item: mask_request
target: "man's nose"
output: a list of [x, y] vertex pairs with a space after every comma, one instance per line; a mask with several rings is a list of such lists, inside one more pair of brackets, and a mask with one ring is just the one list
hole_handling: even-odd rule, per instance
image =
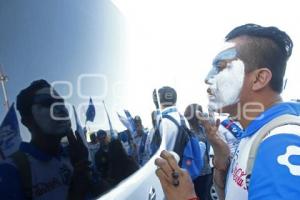
[[210, 79], [212, 79], [208, 76], [206, 76], [205, 81], [204, 79], [205, 84], [210, 85], [211, 83]]
[[58, 104], [60, 105], [56, 105], [55, 110], [57, 115], [61, 116], [62, 117], [67, 117], [69, 114], [68, 110], [64, 104]]
[[205, 84], [210, 85], [212, 85], [214, 81], [213, 80], [215, 77], [217, 73], [217, 70], [213, 67], [207, 74], [204, 80]]
[[206, 77], [204, 81], [206, 83], [204, 84], [209, 84], [208, 79]]

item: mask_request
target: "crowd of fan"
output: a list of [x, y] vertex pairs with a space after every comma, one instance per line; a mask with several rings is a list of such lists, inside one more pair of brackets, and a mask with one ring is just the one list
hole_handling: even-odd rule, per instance
[[[0, 164], [0, 174], [1, 178], [0, 189], [2, 199], [29, 199], [39, 197], [47, 198], [72, 199], [94, 198], [107, 192], [147, 163], [159, 148], [162, 138], [163, 126], [169, 126], [161, 116], [165, 114], [176, 114], [181, 115], [176, 108], [177, 95], [175, 89], [168, 87], [163, 87], [157, 91], [160, 101], [159, 106], [156, 91], [153, 92], [153, 98], [156, 108], [151, 114], [153, 128], [145, 129], [139, 116], [134, 116], [134, 133], [130, 129], [117, 133], [117, 137], [113, 137], [109, 131], [100, 130], [89, 134], [85, 133], [85, 137], [90, 137], [90, 142], [86, 144], [77, 132], [72, 132], [70, 119], [66, 120], [58, 120], [52, 117], [52, 113], [59, 118], [68, 118], [69, 114], [64, 104], [64, 100], [46, 80], [36, 80], [18, 94], [16, 107], [20, 114], [23, 125], [27, 127], [31, 134], [31, 142], [21, 142], [19, 150]], [[197, 129], [202, 126], [193, 126], [194, 118], [190, 117], [189, 121], [195, 133], [203, 144], [208, 145], [203, 128]], [[167, 150], [172, 150], [175, 136], [174, 129], [169, 127], [170, 131], [166, 132]], [[188, 107], [185, 114], [189, 117], [196, 108], [202, 111], [201, 106], [195, 104]], [[206, 164], [202, 176], [211, 175], [211, 170], [208, 164], [208, 159], [206, 155], [205, 160]], [[205, 184], [208, 180], [199, 178], [196, 182]], [[61, 140], [66, 136], [67, 140]], [[53, 107], [55, 103], [59, 104]]]

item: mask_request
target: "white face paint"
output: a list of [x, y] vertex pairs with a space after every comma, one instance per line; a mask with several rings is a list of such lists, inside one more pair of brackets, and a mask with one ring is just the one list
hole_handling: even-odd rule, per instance
[[[71, 127], [71, 123], [70, 120], [58, 120], [53, 117], [53, 115], [58, 118], [59, 117], [63, 118], [68, 117], [68, 112], [66, 108], [65, 107], [63, 102], [60, 102], [58, 106], [54, 106], [53, 108], [46, 106], [42, 104], [34, 104], [32, 107], [32, 114], [35, 121], [43, 133], [48, 135], [63, 136], [69, 131]], [[46, 97], [52, 98], [50, 92], [49, 88], [45, 88], [36, 92], [36, 97], [39, 95], [43, 95]], [[44, 100], [41, 101], [45, 101], [45, 98]], [[52, 111], [50, 110], [53, 109]]]
[[[206, 79], [207, 84], [209, 84], [209, 109], [216, 111], [227, 106], [232, 105], [238, 102], [241, 89], [243, 85], [244, 79], [244, 73], [245, 68], [244, 63], [240, 60], [236, 58], [236, 52], [234, 48], [231, 48], [220, 53], [216, 58], [213, 65], [214, 65], [212, 70], [208, 75]], [[227, 63], [226, 67], [222, 69], [218, 69], [216, 65], [218, 61], [225, 61], [228, 60], [232, 60]]]

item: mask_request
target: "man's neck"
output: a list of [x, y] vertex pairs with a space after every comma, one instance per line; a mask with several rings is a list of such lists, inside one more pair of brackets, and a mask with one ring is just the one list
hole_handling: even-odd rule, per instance
[[43, 152], [49, 155], [57, 156], [60, 152], [60, 142], [61, 138], [58, 137], [46, 136], [39, 135], [32, 138], [31, 143]]
[[200, 130], [200, 126], [198, 124], [196, 125], [192, 124], [188, 124], [190, 125], [190, 129], [196, 132], [197, 134]]
[[161, 105], [161, 109], [162, 111], [169, 108], [174, 107], [175, 107], [175, 103], [174, 105], [166, 105], [168, 106], [164, 105]]
[[280, 95], [275, 95], [275, 96], [267, 98], [264, 98], [263, 102], [258, 100], [253, 102], [254, 103], [249, 102], [245, 104], [241, 104], [243, 105], [240, 107], [241, 112], [239, 113], [238, 114], [239, 121], [243, 128], [246, 128], [251, 122], [252, 121], [262, 113], [268, 109], [269, 108], [278, 103], [282, 102], [282, 97], [281, 99]]

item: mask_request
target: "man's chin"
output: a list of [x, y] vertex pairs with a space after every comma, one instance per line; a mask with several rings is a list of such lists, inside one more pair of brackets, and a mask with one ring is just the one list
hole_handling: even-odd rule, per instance
[[46, 135], [48, 136], [46, 137], [51, 138], [55, 138], [59, 139], [64, 137], [68, 134], [64, 133], [50, 133]]
[[66, 128], [56, 133], [57, 136], [63, 137], [67, 136], [67, 134], [71, 131], [73, 130], [69, 127]]
[[214, 112], [218, 112], [221, 108], [222, 110], [222, 107], [216, 103], [214, 102], [209, 102], [208, 106], [208, 110]]
[[65, 131], [56, 135], [58, 136], [56, 137], [63, 137], [67, 136], [67, 131]]
[[49, 137], [56, 138], [61, 138], [67, 136], [67, 134], [69, 131], [69, 129], [64, 129], [60, 130], [56, 130], [50, 133], [45, 134]]
[[230, 116], [235, 118], [239, 117], [236, 115], [238, 114], [237, 110], [238, 110], [237, 104], [233, 104], [231, 105], [225, 106], [222, 108], [223, 109], [218, 112], [222, 113], [226, 113], [230, 115]]

